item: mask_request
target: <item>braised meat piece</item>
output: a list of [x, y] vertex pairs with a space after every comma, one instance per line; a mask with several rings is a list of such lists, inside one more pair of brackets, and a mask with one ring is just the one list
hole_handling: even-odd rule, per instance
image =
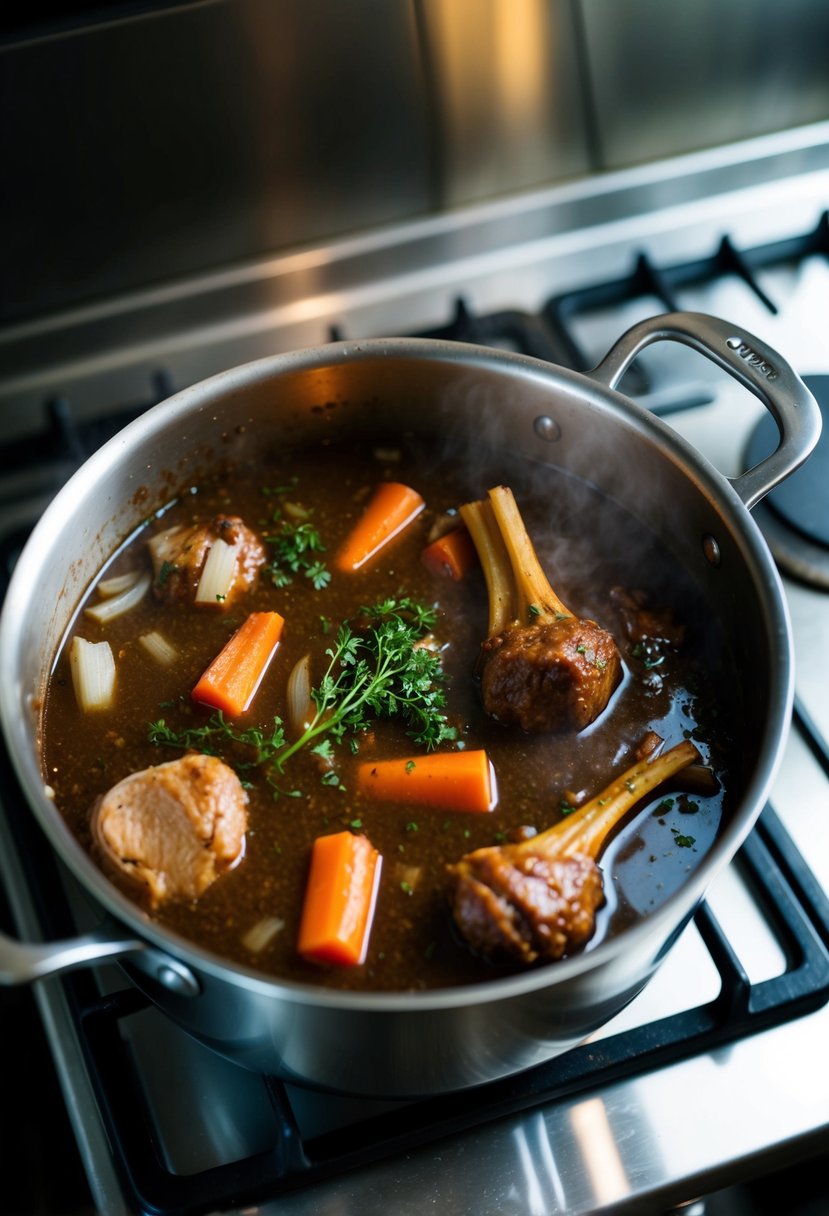
[[604, 901], [602, 876], [597, 861], [610, 836], [635, 805], [658, 786], [701, 758], [694, 744], [684, 741], [657, 757], [640, 760], [614, 780], [605, 790], [548, 830], [518, 843], [477, 849], [448, 868], [452, 880], [451, 907], [458, 930], [471, 948], [484, 957], [524, 965], [558, 960], [582, 948], [594, 933], [596, 912]]
[[666, 641], [674, 646], [681, 646], [685, 637], [685, 627], [680, 623], [676, 622], [670, 609], [655, 609], [649, 606], [647, 594], [640, 590], [630, 590], [620, 587], [616, 587], [611, 590], [610, 597], [612, 603], [619, 613], [626, 636], [635, 643], [640, 643], [650, 639]]
[[599, 715], [607, 704], [619, 677], [619, 657], [613, 638], [591, 620], [569, 616], [537, 625], [512, 626], [485, 640], [482, 645], [485, 661], [482, 667], [481, 684], [483, 700], [486, 711], [504, 723], [519, 725], [525, 732], [534, 733], [583, 729]]
[[455, 890], [453, 914], [468, 944], [479, 954], [489, 957], [507, 957], [516, 963], [552, 962], [580, 950], [592, 935], [596, 911], [604, 901], [601, 872], [590, 858], [578, 855], [559, 860], [533, 854], [511, 859], [498, 849], [483, 849], [469, 855]]
[[533, 733], [581, 730], [595, 720], [606, 706], [622, 675], [621, 660], [614, 638], [593, 620], [576, 617], [555, 594], [540, 564], [511, 490], [503, 485], [489, 490], [488, 500], [466, 504], [459, 509], [480, 557], [489, 597], [488, 635], [481, 647], [481, 690], [485, 710], [498, 719]]
[[208, 523], [174, 526], [152, 537], [148, 544], [154, 571], [153, 592], [160, 601], [170, 603], [179, 601], [196, 602], [226, 606], [240, 593], [252, 585], [260, 568], [266, 562], [266, 550], [256, 534], [237, 516], [218, 515]]
[[235, 772], [216, 757], [190, 753], [176, 760], [133, 773], [118, 783], [99, 799], [93, 810], [91, 826], [96, 847], [106, 868], [135, 894], [137, 888], [151, 909], [174, 899], [196, 899], [244, 854], [248, 798]]

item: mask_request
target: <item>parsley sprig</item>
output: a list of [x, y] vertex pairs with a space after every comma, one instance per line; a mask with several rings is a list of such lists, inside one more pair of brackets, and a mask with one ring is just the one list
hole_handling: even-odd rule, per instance
[[[419, 642], [435, 628], [435, 611], [409, 598], [391, 598], [362, 609], [357, 620], [340, 624], [334, 644], [325, 651], [330, 662], [312, 696], [316, 709], [312, 720], [297, 740], [287, 743], [281, 718], [275, 717], [271, 728], [252, 727], [239, 731], [218, 711], [202, 726], [173, 731], [163, 718], [149, 726], [149, 740], [155, 744], [222, 755], [240, 746], [253, 754], [235, 766], [241, 770], [264, 766], [275, 792], [280, 792], [279, 781], [290, 758], [307, 747], [326, 761], [333, 760], [333, 745], [348, 741], [355, 751], [359, 744], [358, 736], [379, 719], [400, 718], [409, 737], [418, 745], [429, 750], [457, 736], [444, 713], [443, 669], [438, 655]], [[322, 780], [328, 784], [339, 783], [330, 768]]]
[[[295, 503], [287, 504], [283, 507], [275, 507], [269, 522], [274, 526], [272, 532], [264, 537], [265, 543], [269, 545], [273, 555], [267, 570], [275, 587], [285, 587], [293, 581], [292, 576], [300, 573], [310, 580], [315, 590], [322, 590], [330, 583], [331, 573], [319, 555], [325, 553], [325, 546], [317, 529], [310, 519], [311, 511]], [[295, 488], [295, 482], [287, 486], [262, 490], [269, 496], [286, 494]]]

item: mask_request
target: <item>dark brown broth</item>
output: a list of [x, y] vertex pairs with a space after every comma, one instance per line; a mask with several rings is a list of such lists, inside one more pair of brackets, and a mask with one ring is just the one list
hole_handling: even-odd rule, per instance
[[[354, 575], [336, 574], [322, 592], [301, 577], [279, 590], [266, 579], [228, 614], [187, 606], [161, 606], [150, 597], [131, 613], [103, 627], [81, 617], [74, 628], [90, 641], [108, 637], [118, 658], [118, 689], [113, 711], [81, 719], [62, 652], [49, 688], [44, 719], [44, 764], [58, 806], [83, 845], [90, 848], [89, 811], [96, 797], [129, 773], [181, 754], [147, 742], [148, 724], [163, 716], [175, 730], [205, 722], [210, 712], [190, 703], [189, 690], [248, 610], [277, 609], [287, 621], [282, 643], [243, 725], [271, 723], [274, 715], [285, 716], [285, 682], [294, 664], [309, 651], [317, 679], [333, 629], [367, 603], [401, 593], [439, 606], [438, 640], [444, 643], [449, 715], [467, 746], [485, 746], [497, 772], [499, 801], [492, 814], [470, 814], [364, 802], [354, 791], [352, 755], [339, 748], [336, 761], [346, 792], [322, 785], [317, 761], [301, 753], [290, 762], [290, 781], [303, 796], [276, 798], [261, 779], [250, 790], [250, 828], [245, 859], [196, 901], [162, 908], [157, 919], [214, 952], [278, 976], [342, 987], [395, 990], [444, 986], [493, 977], [492, 967], [476, 960], [454, 936], [447, 909], [445, 865], [476, 847], [492, 844], [518, 825], [543, 829], [557, 819], [566, 790], [596, 793], [633, 760], [633, 750], [650, 728], [672, 743], [691, 732], [720, 777], [726, 794], [657, 805], [620, 834], [605, 859], [608, 906], [601, 912], [593, 944], [659, 905], [703, 857], [716, 834], [730, 782], [722, 761], [736, 711], [723, 700], [723, 689], [738, 690], [723, 640], [686, 574], [643, 527], [597, 492], [560, 472], [497, 459], [471, 473], [468, 455], [436, 460], [415, 444], [391, 462], [383, 448], [286, 453], [187, 494], [119, 553], [108, 574], [145, 562], [147, 533], [189, 519], [207, 520], [219, 510], [237, 514], [263, 536], [270, 502], [263, 490], [298, 478], [291, 497], [307, 506], [331, 556], [359, 513], [366, 491], [383, 479], [404, 480], [420, 489], [428, 509], [369, 569]], [[458, 584], [429, 573], [419, 559], [434, 518], [499, 481], [511, 484], [552, 584], [573, 612], [592, 617], [615, 635], [625, 662], [626, 680], [601, 719], [579, 735], [531, 737], [501, 726], [483, 714], [472, 670], [486, 627], [486, 592], [479, 570]], [[310, 847], [315, 836], [349, 827], [357, 821], [385, 860], [367, 961], [362, 967], [329, 969], [306, 964], [294, 952]], [[618, 585], [646, 588], [656, 606], [670, 605], [688, 630], [686, 644], [650, 670], [625, 640], [608, 592]], [[413, 746], [397, 724], [381, 724], [362, 745], [360, 757], [412, 754]], [[154, 627], [176, 643], [182, 658], [169, 672], [153, 663], [135, 639]], [[284, 919], [284, 927], [259, 956], [244, 950], [240, 939], [267, 915]], [[412, 893], [407, 867], [423, 868]]]

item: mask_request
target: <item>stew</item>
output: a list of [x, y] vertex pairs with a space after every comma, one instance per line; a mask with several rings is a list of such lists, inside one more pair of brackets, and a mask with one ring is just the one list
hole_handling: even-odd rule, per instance
[[[457, 450], [436, 458], [422, 440], [276, 452], [188, 487], [129, 537], [90, 590], [55, 661], [44, 707], [43, 754], [46, 779], [70, 828], [118, 884], [165, 926], [221, 956], [280, 978], [348, 988], [407, 990], [474, 982], [515, 968], [514, 960], [484, 957], [464, 941], [451, 915], [450, 877], [462, 858], [480, 848], [525, 840], [572, 814], [650, 752], [693, 739], [702, 764], [649, 795], [630, 824], [618, 830], [603, 856], [604, 892], [586, 948], [652, 911], [682, 883], [710, 847], [731, 798], [740, 717], [739, 684], [723, 634], [688, 574], [643, 525], [593, 488], [559, 471], [498, 455]], [[542, 727], [486, 711], [481, 692], [481, 644], [491, 636], [487, 583], [459, 509], [498, 485], [509, 485], [544, 569], [573, 617], [597, 623], [619, 663], [592, 720]]]

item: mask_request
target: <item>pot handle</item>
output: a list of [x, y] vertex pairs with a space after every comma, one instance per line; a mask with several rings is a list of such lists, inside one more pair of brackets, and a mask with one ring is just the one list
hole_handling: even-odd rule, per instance
[[201, 987], [191, 970], [178, 960], [154, 948], [140, 938], [129, 936], [125, 928], [112, 918], [106, 918], [94, 930], [74, 938], [42, 943], [23, 943], [0, 932], [0, 985], [7, 986], [28, 983], [85, 966], [130, 956], [143, 973], [148, 974], [164, 987], [181, 995], [196, 995]]
[[697, 350], [724, 370], [761, 400], [777, 421], [781, 442], [771, 455], [738, 477], [728, 480], [749, 510], [772, 489], [797, 469], [813, 450], [820, 436], [822, 422], [820, 412], [813, 396], [782, 356], [753, 334], [713, 316], [690, 312], [675, 312], [651, 317], [635, 325], [624, 334], [589, 376], [613, 389], [641, 349], [656, 341], [675, 340]]

